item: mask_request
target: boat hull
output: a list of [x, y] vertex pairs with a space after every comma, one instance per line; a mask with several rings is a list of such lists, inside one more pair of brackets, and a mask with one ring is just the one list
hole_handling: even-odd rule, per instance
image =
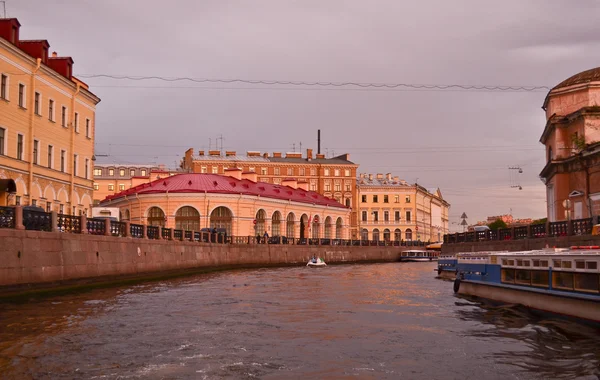
[[317, 268], [322, 267], [324, 267], [328, 265], [325, 263], [310, 263], [310, 261], [307, 265], [307, 267]]
[[437, 261], [437, 259], [435, 258], [419, 258], [405, 257], [401, 257], [400, 260], [402, 262], [426, 262]]
[[443, 279], [447, 279], [454, 280], [456, 277], [456, 271], [451, 271], [441, 270], [443, 271], [439, 272], [437, 277]]
[[576, 298], [572, 295], [538, 289], [509, 286], [501, 284], [492, 284], [475, 281], [462, 280], [459, 285], [458, 294], [469, 295], [510, 304], [520, 304], [530, 308], [555, 314], [573, 317], [595, 322], [600, 324], [600, 300], [596, 299], [586, 299], [586, 294]]

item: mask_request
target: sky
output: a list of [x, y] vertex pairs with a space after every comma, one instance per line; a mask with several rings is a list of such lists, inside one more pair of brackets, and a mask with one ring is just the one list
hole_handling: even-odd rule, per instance
[[471, 224], [492, 215], [512, 213], [515, 218], [546, 217], [545, 188], [538, 176], [545, 163], [544, 147], [539, 141], [546, 120], [541, 107], [548, 90], [520, 91], [397, 88], [385, 89], [336, 86], [278, 85], [151, 80], [118, 80], [97, 75], [117, 76], [314, 82], [502, 86], [543, 86], [550, 88], [574, 74], [600, 65], [600, 35], [596, 32], [600, 0], [515, 0], [493, 1], [470, 0], [373, 1], [341, 0], [174, 0], [170, 1], [134, 0], [6, 0], [7, 16], [20, 19], [22, 39], [46, 39], [59, 55], [74, 57], [74, 75], [82, 78], [101, 99], [96, 116], [96, 154], [100, 163], [151, 163], [177, 167], [186, 149], [215, 149], [217, 138], [224, 150], [275, 152], [304, 151], [317, 148], [317, 130], [321, 130], [321, 150], [328, 156], [349, 153], [361, 173], [391, 173], [411, 183], [439, 189], [450, 205], [450, 230], [458, 230], [463, 211]]

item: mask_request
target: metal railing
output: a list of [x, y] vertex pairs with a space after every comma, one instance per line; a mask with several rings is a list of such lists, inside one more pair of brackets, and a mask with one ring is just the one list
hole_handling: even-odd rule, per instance
[[159, 239], [160, 235], [160, 227], [156, 226], [147, 226], [147, 237], [152, 240]]
[[87, 230], [89, 234], [98, 235], [105, 235], [106, 229], [106, 224], [105, 219], [99, 219], [89, 218], [91, 219], [87, 219]]
[[15, 228], [15, 211], [14, 207], [12, 207], [0, 206], [0, 228]]
[[134, 238], [143, 238], [143, 225], [135, 224], [130, 224], [130, 229], [129, 236], [130, 236]]
[[80, 233], [81, 231], [81, 217], [77, 216], [62, 214], [57, 214], [57, 224], [58, 228], [61, 232]]
[[48, 231], [52, 231], [52, 224], [51, 213], [46, 213], [46, 212], [24, 209], [23, 210], [23, 224], [26, 230]]

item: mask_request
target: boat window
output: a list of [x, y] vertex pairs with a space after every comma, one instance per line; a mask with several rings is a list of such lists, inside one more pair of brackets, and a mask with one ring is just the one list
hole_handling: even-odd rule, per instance
[[504, 259], [502, 259], [502, 265], [505, 265], [503, 266], [507, 265], [508, 260]]
[[548, 267], [549, 266], [548, 264], [548, 260], [541, 260], [540, 262], [540, 266], [544, 267]]
[[528, 260], [524, 260], [523, 262], [523, 266], [528, 267], [530, 266], [530, 261]]
[[514, 283], [515, 281], [515, 270], [513, 269], [502, 269], [501, 272], [501, 281], [504, 283]]
[[561, 266], [561, 260], [553, 260], [553, 267], [556, 268], [560, 268]]
[[572, 273], [564, 272], [553, 272], [552, 274], [552, 278], [553, 288], [567, 289], [572, 290], [573, 288], [573, 275]]
[[585, 262], [580, 260], [576, 260], [575, 263], [576, 270], [577, 269], [585, 269]]
[[574, 276], [574, 284], [575, 290], [582, 291], [598, 293], [599, 289], [599, 275], [595, 273], [576, 273]]
[[532, 271], [531, 276], [531, 284], [534, 286], [538, 286], [547, 288], [549, 284], [549, 273], [550, 272], [546, 271], [536, 270], [538, 271]]
[[523, 260], [516, 260], [517, 266], [523, 266]]
[[531, 272], [528, 270], [517, 269], [515, 272], [515, 283], [529, 285], [531, 284]]
[[535, 267], [539, 267], [540, 265], [540, 260], [537, 260], [535, 259], [531, 261], [533, 262], [532, 266]]
[[593, 262], [589, 261], [587, 262], [586, 263], [586, 268], [589, 269], [597, 269], [597, 262]]
[[571, 261], [562, 261], [562, 268], [572, 268], [572, 264]]
[[513, 266], [514, 266], [514, 260], [508, 260], [508, 265]]

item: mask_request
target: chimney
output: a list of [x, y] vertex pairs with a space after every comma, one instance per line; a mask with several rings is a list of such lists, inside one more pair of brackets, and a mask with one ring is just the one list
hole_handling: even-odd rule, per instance
[[241, 173], [241, 179], [246, 180], [248, 180], [255, 183], [257, 182], [257, 173], [255, 172], [245, 171]]
[[281, 152], [273, 152], [273, 158], [281, 158], [282, 156]]
[[297, 184], [297, 189], [302, 189], [300, 190], [308, 191], [309, 187], [309, 183], [306, 181], [298, 181]]
[[323, 154], [317, 153], [316, 158], [317, 159], [324, 159], [325, 157], [325, 155]]
[[286, 158], [300, 158], [302, 157], [301, 153], [291, 152], [286, 152]]
[[260, 152], [256, 151], [247, 151], [247, 157], [259, 157], [261, 156]]
[[399, 177], [398, 176], [394, 176], [393, 178], [393, 182], [394, 181], [398, 182], [399, 181]]
[[71, 57], [58, 57], [56, 52], [52, 52], [52, 57], [48, 58], [47, 63], [48, 66], [58, 73], [69, 79], [72, 79], [72, 68], [74, 62]]
[[209, 150], [208, 153], [211, 156], [220, 156], [221, 154], [219, 150]]
[[392, 178], [391, 173], [386, 173], [386, 179], [389, 181], [391, 181]]
[[228, 157], [237, 155], [236, 154], [236, 151], [226, 151], [226, 154], [224, 154]]
[[6, 40], [16, 46], [18, 45], [19, 39], [19, 32], [21, 24], [19, 23], [18, 19], [14, 18], [9, 18], [5, 19], [0, 19], [0, 37]]
[[268, 158], [269, 156], [269, 155], [266, 151], [263, 155], [263, 158]]
[[312, 158], [313, 150], [311, 149], [307, 149], [307, 158], [309, 161], [313, 159]]
[[369, 174], [368, 177], [370, 182], [371, 181], [373, 180], [373, 174]]
[[293, 178], [284, 178], [281, 183], [281, 185], [286, 186], [288, 186], [294, 189], [297, 189], [298, 187], [298, 183], [297, 179]]
[[242, 179], [242, 171], [240, 168], [234, 167], [232, 168], [228, 168], [224, 170], [224, 174], [227, 176], [240, 180]]
[[383, 174], [381, 173], [377, 173], [376, 177], [378, 180], [382, 180], [383, 178]]
[[320, 128], [318, 131], [318, 147], [317, 154], [320, 154], [321, 152], [321, 137]]
[[204, 156], [204, 150], [199, 150], [198, 152], [198, 156]]
[[48, 58], [48, 50], [50, 45], [47, 40], [20, 40], [19, 43], [19, 48], [32, 57], [38, 59], [38, 58], [42, 60], [42, 63], [47, 64]]

